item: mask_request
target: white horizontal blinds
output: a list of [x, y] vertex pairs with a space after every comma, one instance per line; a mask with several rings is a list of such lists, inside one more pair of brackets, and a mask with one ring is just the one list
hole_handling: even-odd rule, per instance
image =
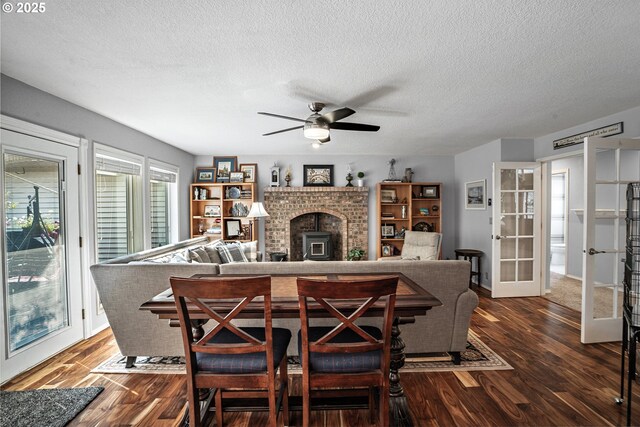
[[141, 175], [142, 165], [139, 163], [113, 157], [105, 154], [98, 153], [96, 154], [95, 167], [96, 171], [130, 175]]
[[172, 183], [177, 183], [177, 173], [153, 167], [150, 168], [150, 173], [149, 177], [151, 181], [163, 182]]
[[177, 216], [177, 207], [172, 205], [172, 199], [171, 195], [175, 192], [175, 188], [177, 181], [177, 169], [168, 165], [164, 165], [154, 164], [153, 160], [150, 162], [149, 173], [150, 215], [151, 237], [151, 247], [154, 248], [171, 243], [171, 234], [172, 213]]
[[124, 153], [121, 157], [111, 152], [96, 151], [95, 161], [96, 205], [97, 256], [99, 262], [101, 262], [131, 253], [135, 250], [136, 220], [134, 213], [136, 209], [136, 191], [141, 180], [142, 168], [142, 162], [128, 157]]
[[158, 182], [150, 181], [150, 202], [151, 242], [152, 249], [170, 243], [170, 224], [169, 187], [166, 182]]

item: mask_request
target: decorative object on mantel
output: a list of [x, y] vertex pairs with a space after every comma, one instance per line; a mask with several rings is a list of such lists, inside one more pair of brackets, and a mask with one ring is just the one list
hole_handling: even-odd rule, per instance
[[[251, 209], [246, 217], [252, 221], [258, 221], [262, 218], [265, 218], [270, 216], [266, 210], [261, 202], [254, 202], [251, 207]], [[253, 237], [250, 233], [249, 240], [253, 240]], [[254, 228], [250, 227], [250, 231]], [[259, 233], [259, 231], [256, 232]]]
[[405, 168], [404, 176], [402, 180], [402, 182], [412, 183], [412, 178], [414, 174], [414, 173], [412, 170], [412, 168]]
[[347, 166], [347, 174], [345, 180], [346, 178], [347, 182], [346, 187], [353, 187], [353, 184], [350, 182], [353, 180], [353, 176], [351, 172], [352, 172], [351, 163], [348, 163]]
[[388, 163], [390, 165], [389, 170], [388, 178], [382, 182], [401, 182], [401, 180], [397, 178], [397, 176], [395, 170], [395, 166], [396, 160], [392, 158]]
[[286, 187], [291, 187], [290, 183], [292, 179], [292, 170], [290, 165], [288, 165], [286, 170], [285, 173], [285, 177]]
[[275, 161], [272, 167], [271, 166], [270, 185], [272, 187], [278, 187], [280, 186], [279, 179], [280, 173], [280, 169], [276, 162]]
[[623, 133], [623, 122], [613, 124], [595, 129], [570, 136], [553, 141], [553, 149], [555, 150], [582, 143], [584, 142], [584, 138], [589, 137], [607, 137]]
[[303, 186], [334, 186], [333, 173], [334, 165], [303, 165], [304, 182]]
[[363, 187], [364, 185], [364, 179], [363, 179], [365, 175], [364, 172], [361, 171], [357, 173], [358, 181], [357, 179], [358, 185], [358, 187]]

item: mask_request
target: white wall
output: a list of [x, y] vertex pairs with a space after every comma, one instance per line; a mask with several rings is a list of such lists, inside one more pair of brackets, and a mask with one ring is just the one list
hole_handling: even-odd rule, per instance
[[493, 141], [455, 156], [455, 172], [456, 192], [455, 196], [456, 206], [456, 221], [457, 227], [455, 247], [481, 250], [485, 253], [481, 260], [481, 269], [482, 277], [479, 283], [487, 288], [491, 288], [492, 258], [492, 206], [487, 206], [487, 210], [466, 210], [464, 202], [466, 182], [487, 179], [487, 198], [495, 202], [493, 192], [493, 163], [504, 161], [533, 161], [533, 140], [518, 138], [506, 138]]
[[[377, 183], [388, 177], [390, 156], [363, 155], [359, 156], [343, 155], [345, 156], [323, 155], [321, 149], [313, 152], [311, 148], [308, 156], [239, 156], [238, 163], [258, 163], [258, 200], [263, 201], [263, 188], [269, 185], [270, 169], [276, 161], [280, 168], [281, 185], [285, 186], [284, 177], [287, 166], [292, 166], [292, 186], [303, 186], [303, 164], [325, 164], [334, 165], [334, 183], [337, 187], [346, 185], [347, 164], [351, 163], [354, 177], [360, 171], [365, 172], [365, 185], [369, 187], [369, 245], [367, 252], [369, 259], [375, 259], [376, 251], [375, 243], [379, 232], [377, 228], [377, 213], [375, 188]], [[454, 191], [454, 156], [422, 156], [420, 157], [396, 157], [395, 169], [398, 176], [402, 176], [405, 168], [411, 167], [414, 171], [413, 182], [441, 182], [443, 186], [442, 198], [443, 226], [443, 257], [453, 257], [453, 253], [456, 231]], [[196, 166], [212, 166], [214, 153], [210, 156], [196, 156]], [[264, 253], [264, 223], [260, 223], [261, 249]], [[217, 155], [229, 155], [228, 151]], [[356, 186], [356, 179], [352, 183]]]

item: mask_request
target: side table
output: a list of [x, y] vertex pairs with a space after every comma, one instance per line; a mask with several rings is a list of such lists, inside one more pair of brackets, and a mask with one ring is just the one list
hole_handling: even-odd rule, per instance
[[[485, 254], [482, 251], [474, 249], [457, 249], [454, 251], [457, 259], [458, 259], [462, 256], [464, 260], [470, 261], [471, 267], [469, 286], [471, 288], [473, 284], [473, 277], [477, 275], [477, 284], [479, 287], [482, 278], [481, 273], [481, 257]], [[474, 270], [474, 258], [476, 261]]]

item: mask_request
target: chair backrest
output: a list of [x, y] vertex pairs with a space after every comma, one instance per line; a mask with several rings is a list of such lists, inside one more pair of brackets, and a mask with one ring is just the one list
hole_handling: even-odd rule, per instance
[[[170, 281], [180, 321], [185, 349], [185, 355], [190, 358], [191, 364], [195, 368], [195, 353], [230, 354], [238, 354], [260, 352], [266, 351], [269, 366], [273, 366], [271, 300], [271, 276], [258, 276], [247, 278], [212, 278], [192, 279], [171, 277]], [[265, 302], [258, 305], [264, 308], [265, 334], [265, 341], [261, 341], [243, 331], [231, 322], [257, 297], [262, 297]], [[205, 320], [214, 319], [218, 324], [201, 338], [194, 342], [192, 327], [192, 321]], [[213, 344], [209, 341], [225, 329], [236, 335], [244, 342], [229, 344]], [[225, 307], [224, 313], [220, 314], [210, 307], [214, 304]]]
[[439, 257], [442, 237], [442, 233], [414, 231], [406, 231], [405, 234], [404, 243], [401, 252], [401, 257], [411, 258], [415, 258], [419, 257], [420, 260], [437, 260]]
[[[383, 350], [384, 354], [389, 354], [391, 338], [391, 332], [398, 280], [398, 276], [387, 276], [376, 279], [358, 280], [322, 280], [302, 278], [298, 278], [297, 283], [301, 316], [301, 330], [303, 361], [308, 358], [308, 352], [334, 353], [363, 352]], [[310, 342], [308, 337], [309, 319], [309, 304], [311, 299], [321, 306], [333, 317], [338, 320], [338, 325], [329, 332], [317, 340]], [[354, 323], [358, 319], [373, 307], [380, 308], [380, 304], [374, 305], [378, 300], [385, 297], [383, 313], [384, 320], [382, 338], [375, 338]], [[345, 329], [350, 329], [365, 341], [355, 343], [329, 343], [329, 341]], [[358, 308], [349, 315], [342, 314], [340, 300], [365, 299]]]

